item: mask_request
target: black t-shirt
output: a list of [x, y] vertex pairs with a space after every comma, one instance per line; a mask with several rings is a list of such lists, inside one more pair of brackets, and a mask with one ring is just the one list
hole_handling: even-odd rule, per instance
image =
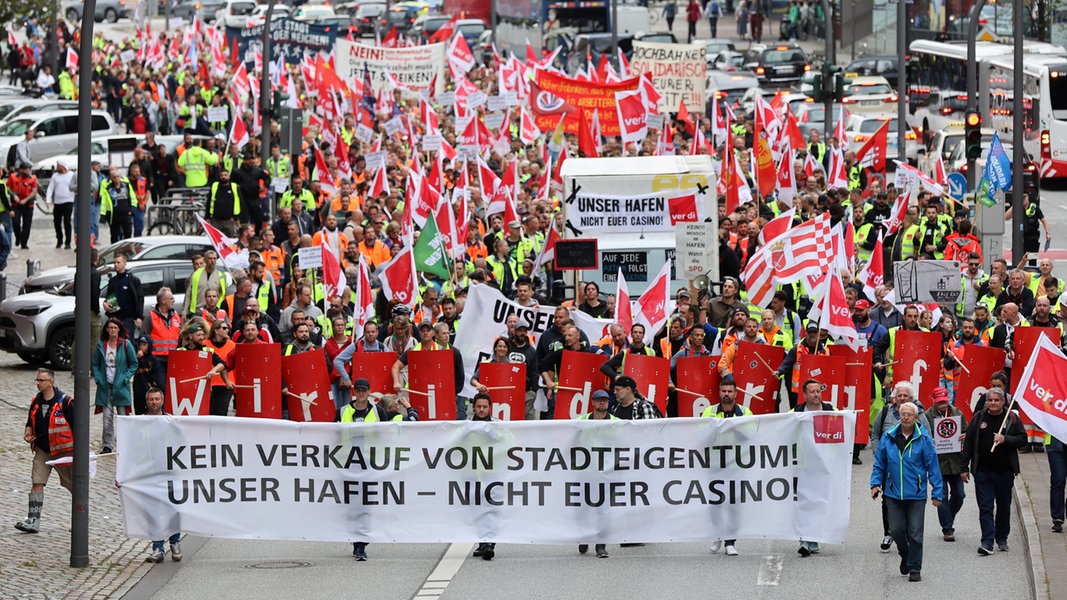
[[636, 403], [632, 403], [628, 406], [625, 406], [620, 403], [616, 405], [616, 406], [612, 414], [617, 418], [623, 420], [633, 420], [633, 410]]
[[978, 428], [978, 450], [980, 458], [978, 464], [981, 471], [998, 473], [1009, 472], [1013, 470], [1010, 458], [1010, 451], [1006, 444], [999, 444], [995, 450], [989, 452], [994, 442], [994, 436], [1000, 429], [1001, 424], [1008, 411], [1002, 411], [1000, 415], [993, 415], [986, 412], [983, 419]]

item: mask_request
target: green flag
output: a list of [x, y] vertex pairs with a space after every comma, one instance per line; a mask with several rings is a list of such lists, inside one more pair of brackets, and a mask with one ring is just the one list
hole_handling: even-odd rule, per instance
[[418, 240], [413, 247], [414, 257], [417, 271], [432, 274], [446, 280], [450, 278], [450, 272], [447, 253], [444, 241], [439, 232], [433, 215], [431, 214], [422, 230]]

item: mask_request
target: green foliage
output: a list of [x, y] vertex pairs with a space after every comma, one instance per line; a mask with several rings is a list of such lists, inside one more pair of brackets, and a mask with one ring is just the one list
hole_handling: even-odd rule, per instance
[[22, 27], [28, 18], [38, 18], [38, 23], [49, 18], [53, 9], [58, 9], [59, 5], [58, 0], [0, 0], [0, 23], [11, 24], [14, 28]]

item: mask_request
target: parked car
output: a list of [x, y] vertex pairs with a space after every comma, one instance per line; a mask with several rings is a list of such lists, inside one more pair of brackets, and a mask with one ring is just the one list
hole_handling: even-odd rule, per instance
[[[115, 23], [121, 18], [128, 18], [131, 14], [133, 3], [127, 5], [127, 0], [98, 0], [95, 7], [94, 16], [94, 21], [98, 23], [106, 20], [110, 23]], [[72, 22], [81, 21], [83, 13], [83, 2], [79, 0], [64, 0], [61, 6], [61, 11], [68, 21]]]
[[898, 121], [896, 117], [863, 115], [850, 115], [846, 123], [847, 150], [859, 151], [863, 146], [887, 121], [889, 122], [886, 155], [888, 161], [897, 157], [898, 139]]
[[[98, 269], [112, 264], [115, 256], [121, 252], [128, 256], [128, 264], [149, 260], [182, 260], [191, 261], [192, 255], [201, 254], [213, 248], [204, 236], [155, 235], [131, 238], [100, 248], [99, 259], [96, 265]], [[62, 287], [74, 281], [75, 267], [67, 266], [47, 270], [26, 278], [19, 290], [18, 294], [54, 290]]]
[[419, 8], [412, 6], [405, 6], [395, 5], [383, 13], [379, 18], [378, 31], [382, 36], [386, 35], [395, 27], [398, 34], [403, 35], [412, 29], [413, 25], [419, 14]]
[[21, 115], [33, 112], [43, 112], [59, 110], [77, 110], [79, 102], [72, 100], [63, 100], [43, 98], [13, 97], [0, 100], [0, 125], [9, 120]]
[[[31, 160], [36, 161], [66, 152], [78, 144], [78, 111], [65, 110], [40, 113], [29, 113], [8, 121], [0, 127], [0, 161], [6, 161], [13, 146], [23, 139], [26, 131], [32, 128], [36, 133], [34, 139], [30, 140], [29, 145]], [[91, 116], [92, 138], [117, 134], [117, 128], [110, 114], [104, 111], [94, 110]]]
[[[261, 25], [265, 20], [268, 6], [264, 4], [257, 4], [247, 19], [247, 24], [253, 26]], [[291, 9], [288, 5], [276, 3], [272, 15], [272, 20], [287, 18], [291, 15]]]
[[759, 79], [762, 85], [790, 84], [799, 81], [802, 75], [811, 69], [810, 62], [801, 47], [794, 43], [773, 45], [755, 44], [745, 53], [744, 69], [753, 71]]
[[296, 10], [293, 18], [300, 21], [309, 22], [315, 22], [319, 20], [336, 16], [333, 7], [328, 5], [322, 5], [304, 4]]
[[[798, 125], [806, 140], [808, 134], [811, 129], [816, 129], [821, 132], [824, 131], [824, 126], [826, 114], [825, 104], [813, 102], [805, 102], [803, 103], [796, 103], [794, 113], [798, 120]], [[842, 104], [836, 103], [832, 105], [831, 114], [832, 123], [836, 124], [843, 111], [847, 118], [848, 113]]]
[[217, 12], [224, 6], [224, 0], [178, 0], [177, 4], [172, 7], [171, 12], [172, 17], [179, 17], [191, 21], [195, 15], [199, 15], [202, 21], [206, 23], [212, 23], [215, 21]]
[[726, 51], [737, 51], [734, 41], [726, 39], [716, 38], [711, 39], [694, 39], [691, 43], [695, 45], [704, 45], [706, 49], [706, 58], [710, 61], [712, 57], [721, 52]]
[[880, 76], [866, 76], [853, 78], [845, 82], [842, 101], [851, 114], [897, 114], [898, 95], [885, 78]]
[[[11, 297], [0, 303], [0, 349], [17, 354], [22, 360], [35, 365], [50, 363], [56, 370], [69, 370], [72, 365], [75, 317], [75, 285], [73, 280], [58, 289], [28, 293]], [[160, 260], [130, 263], [126, 269], [141, 281], [145, 299], [143, 308], [147, 310], [155, 305], [155, 295], [163, 285], [171, 289], [178, 305], [184, 301], [185, 285], [193, 270], [189, 260]], [[103, 296], [113, 271], [112, 265], [101, 268], [101, 289], [97, 291]]]

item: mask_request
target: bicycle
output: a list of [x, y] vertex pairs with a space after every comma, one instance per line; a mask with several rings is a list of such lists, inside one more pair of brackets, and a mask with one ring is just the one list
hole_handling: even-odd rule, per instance
[[165, 196], [156, 201], [154, 205], [147, 207], [146, 221], [151, 223], [147, 231], [147, 235], [198, 235], [201, 229], [196, 216], [204, 211], [208, 194], [206, 189], [177, 188], [172, 190]]

